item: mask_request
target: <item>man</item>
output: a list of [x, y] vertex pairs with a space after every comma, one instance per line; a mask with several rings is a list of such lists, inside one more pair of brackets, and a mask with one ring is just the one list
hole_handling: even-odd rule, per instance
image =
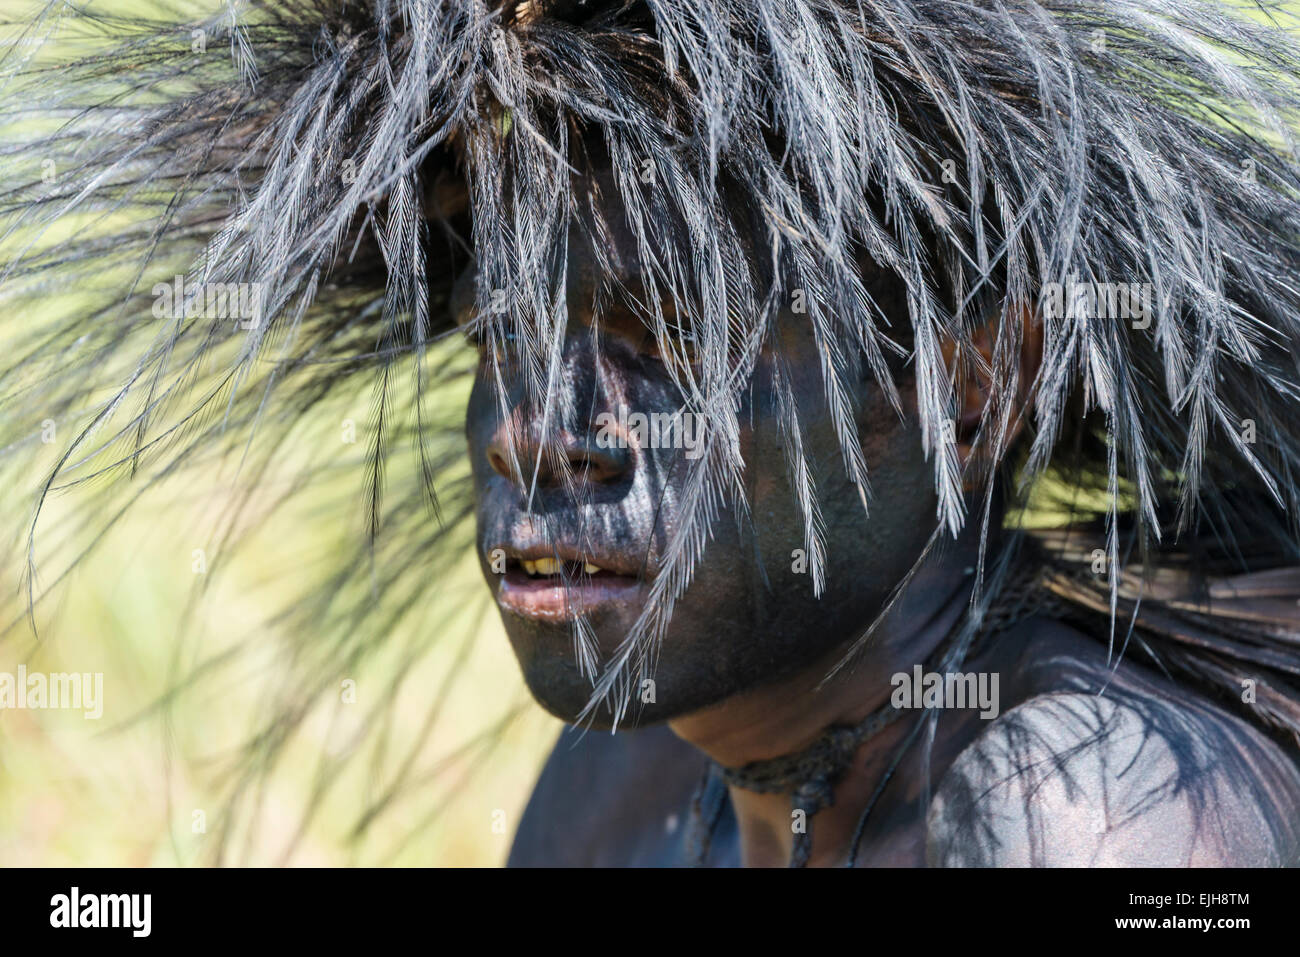
[[[29, 296], [45, 277], [125, 261], [158, 273], [161, 255], [197, 254], [192, 282], [258, 284], [264, 314], [240, 329], [201, 310], [172, 310], [162, 328], [127, 321], [135, 275], [93, 328], [72, 320], [3, 380], [7, 392], [71, 417], [94, 389], [68, 372], [156, 337], [88, 417], [44, 487], [84, 459], [133, 472], [176, 437], [187, 455], [251, 428], [264, 449], [268, 424], [292, 425], [351, 384], [377, 385], [366, 481], [371, 539], [383, 542], [385, 461], [404, 420], [420, 455], [396, 515], [429, 494], [477, 516], [477, 552], [532, 695], [583, 731], [563, 737], [543, 774], [511, 853], [515, 864], [1280, 864], [1300, 859], [1297, 659], [1296, 435], [1300, 171], [1292, 154], [1300, 51], [1285, 30], [1187, 0], [1073, 5], [814, 2], [411, 2], [394, 5], [256, 3], [206, 27], [234, 57], [191, 61], [158, 35], [66, 67], [65, 90], [146, 62], [133, 138], [111, 129], [122, 107], [101, 94], [57, 132], [21, 130], [25, 155], [68, 157], [68, 182], [24, 185], [13, 205], [18, 227], [39, 231], [94, 201], [153, 212], [106, 241], [77, 235], [22, 249], [7, 271]], [[464, 490], [427, 407], [453, 317], [480, 353], [467, 419], [472, 485]], [[1030, 490], [1066, 501], [1069, 525], [1050, 534], [1019, 531]], [[411, 603], [404, 570], [374, 544], [374, 603]], [[319, 622], [353, 621], [338, 595], [321, 592]], [[400, 535], [434, 557], [445, 538], [405, 525]], [[14, 102], [33, 82], [26, 66], [9, 83]], [[164, 183], [165, 211], [140, 198]]]
[[[935, 658], [968, 613], [981, 548], [974, 528], [925, 556], [936, 501], [916, 425], [915, 383], [903, 372], [901, 417], [869, 381], [854, 395], [855, 428], [874, 477], [869, 511], [842, 476], [837, 441], [821, 387], [817, 347], [805, 321], [784, 310], [738, 413], [749, 514], [724, 511], [672, 618], [651, 677], [638, 687], [625, 722], [652, 730], [562, 735], [533, 797], [510, 859], [515, 864], [671, 865], [693, 861], [692, 805], [704, 760], [733, 769], [798, 753], [819, 741], [828, 727], [849, 728], [898, 701], [893, 678]], [[904, 865], [1270, 865], [1297, 861], [1300, 781], [1292, 750], [1126, 655], [1117, 660], [1093, 637], [1028, 606], [982, 650], [942, 669], [997, 677], [998, 700], [982, 714], [973, 695], [964, 711], [937, 712], [929, 741], [914, 741], [925, 712], [907, 714], [829, 764], [834, 804], [812, 806], [793, 778], [773, 794], [733, 785], [709, 862], [771, 866], [789, 861], [801, 834], [813, 836], [799, 863]], [[598, 423], [618, 429], [618, 407], [673, 414], [681, 400], [644, 324], [614, 305], [596, 315], [596, 258], [578, 251], [572, 258], [568, 324], [553, 406], [573, 411], [558, 422], [560, 461], [541, 454], [541, 415], [529, 411], [524, 387], [516, 382], [503, 409], [492, 386], [494, 358], [485, 348], [470, 405], [468, 433], [476, 490], [481, 563], [531, 692], [553, 714], [586, 727], [610, 728], [613, 718], [587, 709], [592, 683], [574, 652], [575, 621], [584, 614], [602, 661], [615, 656], [663, 569], [665, 542], [679, 523], [686, 454], [672, 443], [611, 440]], [[828, 577], [819, 597], [799, 556], [804, 526], [782, 448], [777, 365], [790, 371], [795, 403], [808, 425], [802, 444], [820, 497]], [[958, 421], [977, 424], [989, 392], [974, 376]], [[862, 635], [918, 562], [900, 601], [868, 641]], [[1032, 367], [1041, 348], [1036, 323], [1025, 314], [1024, 364]], [[634, 266], [616, 278], [623, 288], [642, 291]], [[965, 430], [955, 436], [963, 460], [971, 454]]]

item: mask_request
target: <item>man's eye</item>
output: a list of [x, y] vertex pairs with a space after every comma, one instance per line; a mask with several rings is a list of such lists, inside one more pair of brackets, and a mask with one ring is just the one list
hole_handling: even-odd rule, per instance
[[496, 362], [503, 366], [508, 365], [514, 361], [517, 352], [514, 341], [515, 337], [513, 333], [507, 333], [503, 336], [484, 331], [474, 332], [467, 331], [465, 337], [476, 349], [482, 362], [494, 357]]
[[669, 332], [669, 339], [671, 343], [672, 354], [665, 354], [654, 334], [647, 330], [639, 351], [643, 354], [657, 359], [662, 362], [667, 362], [675, 357], [676, 361], [684, 361], [690, 365], [698, 365], [699, 358], [695, 340], [692, 335], [674, 330]]
[[690, 365], [697, 365], [699, 360], [697, 349], [694, 339], [689, 337], [681, 337], [675, 341], [678, 355], [684, 358], [685, 362]]

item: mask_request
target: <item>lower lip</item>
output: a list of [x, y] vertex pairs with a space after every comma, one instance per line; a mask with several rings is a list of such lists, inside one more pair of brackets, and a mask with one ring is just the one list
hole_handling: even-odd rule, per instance
[[641, 591], [642, 582], [629, 576], [607, 575], [579, 578], [565, 586], [559, 579], [531, 577], [518, 569], [509, 571], [502, 579], [497, 594], [497, 601], [502, 610], [526, 618], [549, 621], [569, 621], [583, 613], [590, 614], [616, 604], [631, 604]]

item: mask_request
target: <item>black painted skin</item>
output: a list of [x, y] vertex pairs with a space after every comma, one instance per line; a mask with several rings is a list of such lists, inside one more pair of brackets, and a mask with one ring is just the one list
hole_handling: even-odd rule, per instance
[[[972, 664], [973, 669], [1001, 669], [1003, 698], [1016, 706], [973, 732], [953, 716], [941, 718], [930, 763], [913, 748], [890, 786], [903, 792], [887, 814], [872, 816], [857, 860], [858, 866], [921, 866], [1218, 867], [1295, 866], [1300, 860], [1300, 773], [1283, 749], [1251, 727], [1135, 665], [1122, 666], [1099, 697], [1109, 672], [1097, 644], [1048, 619], [1027, 620], [1001, 642], [999, 656]], [[689, 802], [703, 765], [700, 753], [663, 726], [610, 734], [565, 732], [548, 759], [519, 826], [508, 862], [510, 866], [681, 866], [685, 861]], [[728, 807], [718, 826], [709, 860], [711, 866], [741, 866], [737, 824]], [[930, 802], [926, 805], [922, 785], [932, 781]]]
[[[945, 715], [928, 758], [913, 748], [866, 833], [858, 863], [906, 865], [1274, 865], [1300, 862], [1300, 773], [1285, 750], [1236, 718], [1129, 662], [1111, 676], [1099, 645], [1053, 620], [1025, 621], [966, 669], [1000, 672], [1002, 713], [995, 721]], [[803, 544], [802, 520], [790, 487], [772, 402], [770, 355], [753, 379], [742, 417], [751, 523], [723, 514], [687, 594], [676, 610], [658, 663], [656, 700], [635, 715], [640, 729], [608, 734], [603, 713], [588, 734], [564, 734], [546, 765], [515, 838], [511, 865], [674, 865], [682, 863], [689, 800], [703, 766], [703, 755], [663, 723], [788, 674], [851, 640], [921, 552], [936, 514], [931, 472], [910, 415], [901, 420], [872, 384], [863, 383], [858, 424], [872, 484], [870, 517], [846, 478], [826, 410], [812, 340], [794, 316], [786, 316], [780, 345], [793, 376], [825, 519], [829, 575], [825, 595], [814, 598], [810, 576], [792, 571], [791, 550]], [[574, 413], [566, 425], [566, 455], [585, 478], [580, 502], [572, 499], [543, 463], [536, 500], [560, 540], [576, 544], [601, 567], [653, 577], [665, 530], [673, 526], [684, 461], [680, 449], [597, 449], [590, 424], [598, 413], [623, 404], [642, 411], [673, 411], [680, 403], [638, 320], [608, 311], [593, 325], [594, 269], [580, 254], [572, 270], [562, 388]], [[482, 362], [470, 403], [467, 431], [477, 492], [480, 557], [490, 588], [501, 587], [487, 556], [526, 530], [524, 483], [509, 474], [506, 431]], [[549, 712], [572, 722], [587, 702], [591, 686], [575, 667], [569, 625], [502, 613], [505, 627], [531, 693]], [[618, 644], [640, 608], [629, 600], [590, 617], [605, 654]], [[736, 823], [728, 811], [720, 826], [710, 863], [740, 864]], [[535, 429], [515, 394], [510, 414]], [[527, 438], [519, 450], [533, 461]]]

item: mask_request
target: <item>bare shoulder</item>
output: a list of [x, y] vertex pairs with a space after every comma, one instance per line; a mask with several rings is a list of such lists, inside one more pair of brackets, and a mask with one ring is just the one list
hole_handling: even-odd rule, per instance
[[516, 832], [508, 864], [515, 867], [548, 866], [668, 866], [679, 863], [690, 800], [704, 768], [703, 756], [664, 726], [616, 733], [563, 731], [545, 765]]
[[1293, 756], [1247, 723], [1173, 686], [1139, 680], [1116, 682], [1102, 693], [1067, 690], [1035, 695], [1002, 715], [957, 757], [942, 779], [927, 815], [927, 860], [933, 866], [1272, 866], [1300, 864], [1300, 774]]

